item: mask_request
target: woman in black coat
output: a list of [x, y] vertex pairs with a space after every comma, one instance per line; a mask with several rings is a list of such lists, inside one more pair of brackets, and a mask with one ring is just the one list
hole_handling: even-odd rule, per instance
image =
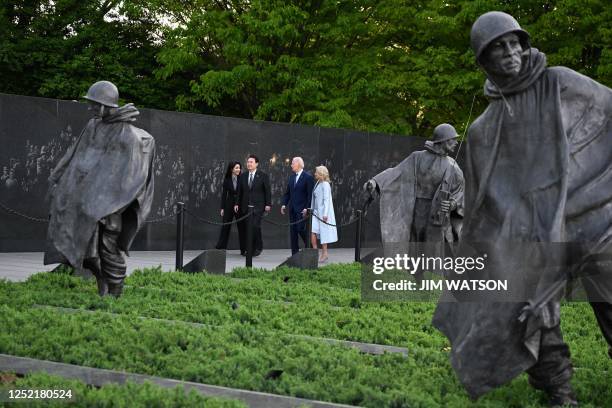
[[[222, 217], [223, 223], [231, 222], [234, 218], [238, 218], [238, 216], [234, 211], [234, 206], [237, 200], [239, 187], [238, 178], [241, 173], [241, 165], [239, 161], [229, 162], [223, 183], [220, 214]], [[231, 224], [222, 226], [216, 249], [227, 249]], [[240, 248], [242, 254], [245, 250], [244, 234], [241, 230], [239, 223], [238, 226]]]

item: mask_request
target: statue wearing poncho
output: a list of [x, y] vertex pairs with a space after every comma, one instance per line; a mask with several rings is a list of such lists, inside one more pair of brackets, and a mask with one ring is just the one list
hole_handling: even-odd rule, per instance
[[106, 110], [111, 114], [90, 120], [76, 142], [59, 162], [49, 178], [51, 184], [50, 191], [51, 202], [45, 263], [67, 263], [78, 269], [86, 267], [92, 270], [98, 279], [100, 291], [100, 279], [112, 287], [118, 287], [119, 294], [126, 270], [121, 250], [127, 253], [136, 233], [149, 213], [153, 197], [153, 174], [152, 165], [155, 149], [154, 139], [149, 133], [131, 124], [139, 113], [131, 103], [120, 108]]
[[[469, 128], [466, 149], [466, 216], [461, 241], [469, 244], [487, 242], [532, 243], [589, 242], [588, 255], [596, 255], [610, 250], [612, 243], [612, 173], [612, 90], [572, 70], [562, 67], [547, 68], [545, 55], [534, 48], [526, 47], [521, 53], [523, 62], [518, 75], [500, 87], [488, 79], [485, 85], [485, 95], [491, 100], [488, 108]], [[479, 302], [439, 303], [434, 318], [434, 323], [452, 343], [451, 363], [470, 395], [475, 398], [528, 370], [531, 385], [548, 392], [552, 404], [576, 404], [569, 382], [572, 373], [568, 347], [563, 341], [559, 327], [559, 298], [546, 304], [539, 314], [521, 323], [517, 319], [525, 302]], [[587, 291], [599, 301], [609, 302], [612, 295], [609, 264], [594, 262], [587, 267], [596, 272], [596, 283], [590, 278], [582, 280]], [[612, 344], [612, 310], [609, 303], [592, 303], [605, 338]], [[500, 252], [497, 267], [490, 271], [497, 279], [515, 275], [516, 253]], [[528, 271], [535, 297], [551, 286], [540, 270]], [[518, 34], [527, 35], [519, 27]], [[561, 259], [552, 259], [555, 266]]]
[[397, 166], [381, 172], [366, 184], [366, 188], [372, 192], [377, 191], [380, 195], [381, 236], [386, 249], [392, 252], [399, 250], [408, 242], [455, 242], [460, 234], [463, 215], [463, 202], [464, 182], [463, 173], [453, 158], [447, 156], [456, 146], [457, 133], [451, 125], [443, 124], [435, 128], [433, 140], [425, 142], [425, 150], [413, 152]]

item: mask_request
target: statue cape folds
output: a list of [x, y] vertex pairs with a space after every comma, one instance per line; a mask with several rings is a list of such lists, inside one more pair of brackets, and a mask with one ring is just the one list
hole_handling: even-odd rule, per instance
[[[545, 55], [534, 49], [525, 58], [522, 70], [515, 82], [500, 90], [487, 80], [484, 93], [491, 99], [488, 108], [470, 127], [466, 147], [466, 214], [461, 246], [482, 243], [491, 251], [496, 243], [506, 243], [506, 251], [498, 251], [496, 260], [487, 271], [491, 279], [511, 278], [530, 299], [536, 298], [552, 286], [550, 276], [564, 274], [565, 278], [569, 269], [560, 258], [565, 254], [539, 252], [538, 267], [519, 271], [525, 262], [513, 248], [521, 244], [570, 242], [585, 243], [592, 256], [609, 251], [612, 241], [612, 115], [612, 90], [576, 72], [564, 67], [547, 68]], [[532, 366], [538, 359], [541, 329], [554, 327], [559, 324], [559, 300], [547, 304], [538, 316], [532, 316], [522, 324], [517, 320], [524, 302], [498, 302], [493, 299], [481, 302], [447, 302], [452, 294], [445, 292], [434, 315], [434, 325], [448, 337], [452, 345], [451, 364], [471, 397], [475, 398], [507, 382]], [[600, 281], [598, 287], [609, 300], [612, 293], [610, 285], [610, 267], [603, 264], [595, 265]], [[543, 270], [553, 270], [552, 274], [547, 277]]]
[[[419, 164], [419, 158], [425, 155], [434, 154], [425, 150], [414, 152], [397, 165], [384, 171], [373, 177], [380, 191], [380, 211], [381, 235], [383, 243], [402, 244], [410, 241], [416, 196], [417, 168]], [[440, 165], [446, 167], [445, 178], [450, 190], [450, 196], [457, 204], [457, 209], [451, 213], [451, 226], [454, 237], [460, 235], [463, 212], [463, 200], [464, 188], [463, 173], [453, 158], [443, 155], [437, 155]], [[441, 187], [438, 186], [436, 195]]]
[[149, 133], [131, 124], [140, 112], [131, 104], [127, 104], [103, 119], [95, 118], [89, 121], [77, 140], [60, 161], [49, 177], [51, 202], [45, 263], [67, 262], [75, 268], [81, 268], [85, 258], [97, 255], [97, 248], [93, 248], [99, 220], [111, 214], [121, 210], [123, 226], [119, 239], [119, 248], [127, 252], [139, 228], [150, 212], [153, 196], [153, 161], [155, 150], [155, 141]]

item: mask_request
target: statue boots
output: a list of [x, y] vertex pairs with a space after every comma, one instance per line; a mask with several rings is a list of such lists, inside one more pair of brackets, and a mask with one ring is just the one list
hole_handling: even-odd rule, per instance
[[109, 294], [117, 298], [121, 296], [124, 284], [122, 280], [120, 283], [108, 283], [108, 294]]
[[551, 328], [541, 328], [541, 340], [538, 360], [534, 366], [527, 370], [529, 377], [529, 382], [534, 388], [539, 389], [545, 392], [549, 399], [549, 405], [552, 407], [558, 407], [567, 406], [574, 407], [578, 405], [576, 398], [571, 386], [572, 368], [569, 349], [563, 339], [559, 325]]
[[549, 405], [552, 407], [577, 407], [578, 405], [577, 399], [569, 382], [560, 386], [555, 387], [551, 389], [545, 390], [549, 398]]
[[99, 296], [105, 296], [109, 294], [109, 287], [106, 281], [101, 277], [96, 276], [98, 291]]
[[549, 406], [554, 408], [567, 407], [578, 407], [578, 402], [569, 380], [563, 384], [542, 386], [541, 384], [534, 383], [530, 377], [530, 384], [535, 388], [545, 392], [548, 398], [548, 402]]
[[109, 287], [102, 273], [100, 262], [100, 260], [96, 258], [89, 258], [84, 261], [84, 267], [90, 270], [94, 276], [96, 280], [99, 295], [104, 296], [108, 295], [109, 291]]

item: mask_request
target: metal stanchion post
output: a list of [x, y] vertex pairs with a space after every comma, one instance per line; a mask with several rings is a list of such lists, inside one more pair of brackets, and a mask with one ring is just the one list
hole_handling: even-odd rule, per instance
[[253, 214], [254, 206], [249, 204], [248, 208], [247, 229], [246, 233], [247, 247], [246, 246], [247, 253], [246, 258], [246, 262], [245, 266], [249, 268], [253, 267], [252, 266], [253, 246]]
[[185, 214], [183, 202], [177, 202], [177, 218], [176, 247], [175, 270], [182, 270], [183, 264], [184, 238], [184, 214]]
[[362, 224], [362, 210], [358, 210], [356, 211], [357, 215], [356, 232], [355, 237], [355, 262], [360, 262], [361, 260], [361, 246]]
[[310, 248], [312, 247], [311, 243], [312, 227], [312, 209], [308, 208], [306, 214], [307, 218], [306, 223], [307, 221], [307, 231], [306, 248]]

